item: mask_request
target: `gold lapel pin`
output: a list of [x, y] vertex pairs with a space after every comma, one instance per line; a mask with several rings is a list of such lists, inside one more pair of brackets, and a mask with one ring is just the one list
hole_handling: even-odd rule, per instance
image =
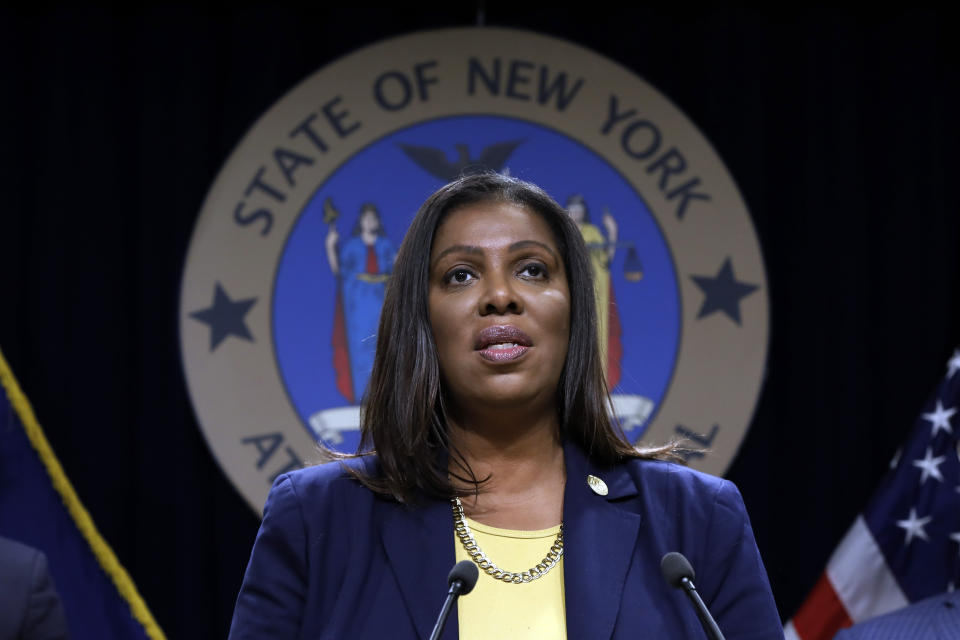
[[589, 486], [597, 495], [604, 496], [608, 495], [608, 488], [604, 481], [598, 477], [593, 475], [587, 475], [587, 483]]

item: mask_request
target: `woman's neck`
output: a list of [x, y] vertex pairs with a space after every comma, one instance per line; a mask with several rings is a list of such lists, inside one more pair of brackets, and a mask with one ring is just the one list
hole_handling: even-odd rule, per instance
[[[473, 519], [492, 526], [511, 529], [532, 530], [550, 528], [561, 521], [565, 473], [563, 451], [559, 438], [558, 422], [554, 413], [535, 419], [527, 415], [522, 422], [506, 419], [481, 423], [456, 421], [449, 425], [452, 454], [450, 465], [451, 476], [470, 477], [457, 463], [456, 454], [462, 457], [464, 464], [478, 480], [488, 478], [478, 495], [462, 498], [466, 514]], [[455, 486], [471, 490], [473, 485], [454, 478]]]

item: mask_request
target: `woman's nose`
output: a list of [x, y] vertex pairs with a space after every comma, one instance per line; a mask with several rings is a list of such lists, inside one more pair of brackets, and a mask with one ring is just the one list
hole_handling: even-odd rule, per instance
[[510, 274], [488, 273], [487, 277], [483, 279], [484, 289], [480, 301], [480, 315], [516, 313], [521, 313], [523, 309], [522, 302], [516, 288], [516, 281]]

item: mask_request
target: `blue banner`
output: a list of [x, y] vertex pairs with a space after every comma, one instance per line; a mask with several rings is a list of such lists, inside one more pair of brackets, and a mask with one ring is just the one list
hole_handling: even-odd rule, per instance
[[134, 584], [96, 528], [77, 496], [45, 437], [29, 404], [1, 352], [0, 354], [0, 535], [45, 553], [56, 591], [60, 595], [71, 639], [121, 640], [144, 639], [158, 640], [166, 638], [137, 592]]

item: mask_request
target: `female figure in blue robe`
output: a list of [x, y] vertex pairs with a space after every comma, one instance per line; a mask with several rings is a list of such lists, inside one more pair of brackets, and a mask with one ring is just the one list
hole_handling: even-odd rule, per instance
[[[334, 226], [330, 225], [326, 240], [327, 257], [333, 273], [339, 277], [342, 317], [336, 319], [333, 339], [334, 359], [339, 389], [349, 402], [358, 403], [366, 387], [372, 367], [376, 345], [378, 320], [384, 297], [386, 282], [392, 270], [396, 252], [383, 227], [380, 212], [374, 204], [366, 203], [361, 206], [357, 221], [348, 240], [338, 247], [339, 235]], [[341, 370], [344, 359], [348, 362], [349, 372]], [[346, 351], [346, 358], [338, 357], [338, 351]], [[345, 331], [337, 331], [341, 326]]]

